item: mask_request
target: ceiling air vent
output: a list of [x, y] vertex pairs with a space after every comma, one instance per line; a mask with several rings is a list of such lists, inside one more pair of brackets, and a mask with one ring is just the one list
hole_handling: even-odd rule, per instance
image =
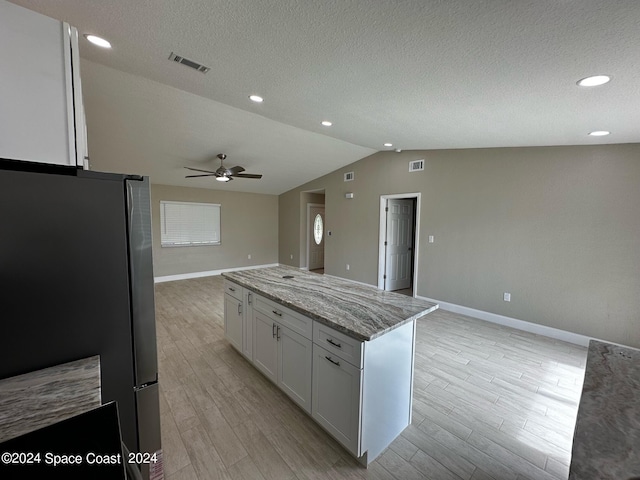
[[421, 171], [424, 170], [424, 159], [420, 159], [420, 160], [409, 161], [409, 172]]
[[172, 51], [168, 59], [184, 65], [185, 65], [198, 71], [202, 73], [207, 73], [210, 69], [210, 68], [193, 61], [180, 56], [175, 54]]
[[345, 182], [354, 180], [354, 172], [348, 172], [344, 174], [344, 180]]

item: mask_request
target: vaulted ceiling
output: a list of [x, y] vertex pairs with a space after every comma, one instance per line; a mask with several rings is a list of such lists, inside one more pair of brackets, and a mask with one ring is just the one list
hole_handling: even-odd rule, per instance
[[[12, 0], [18, 4], [76, 26], [81, 34], [92, 33], [108, 39], [114, 48], [104, 51], [81, 38], [82, 73], [92, 165], [97, 169], [148, 174], [155, 183], [220, 188], [278, 194], [380, 150], [399, 148], [405, 150], [640, 142], [640, 108], [640, 3], [636, 0], [466, 0], [278, 0], [193, 0], [178, 2], [174, 0]], [[223, 186], [209, 178], [186, 180], [184, 166], [216, 169], [218, 152], [228, 154], [228, 166], [240, 164], [250, 173], [263, 173], [262, 180], [238, 179]], [[211, 68], [206, 75], [169, 60], [171, 51]], [[595, 74], [610, 74], [612, 81], [594, 88], [577, 87], [577, 80]], [[610, 130], [607, 137], [587, 136], [593, 130]], [[266, 99], [259, 105], [248, 100], [255, 93]], [[320, 125], [323, 120], [334, 122], [330, 128]]]

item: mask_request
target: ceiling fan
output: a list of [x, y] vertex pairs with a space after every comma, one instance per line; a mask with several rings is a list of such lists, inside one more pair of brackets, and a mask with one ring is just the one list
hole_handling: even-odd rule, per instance
[[221, 165], [217, 170], [213, 171], [198, 169], [197, 168], [185, 167], [186, 169], [198, 172], [205, 172], [204, 174], [194, 175], [188, 175], [184, 178], [189, 178], [209, 176], [215, 176], [217, 181], [226, 182], [234, 179], [235, 178], [247, 178], [258, 179], [262, 178], [262, 174], [252, 174], [240, 173], [246, 170], [241, 166], [237, 166], [230, 168], [228, 168], [223, 165], [223, 161], [227, 158], [227, 155], [221, 153], [216, 156], [220, 159]]

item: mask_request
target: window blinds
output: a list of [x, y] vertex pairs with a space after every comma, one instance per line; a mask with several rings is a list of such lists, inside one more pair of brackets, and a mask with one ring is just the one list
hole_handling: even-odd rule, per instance
[[161, 227], [161, 243], [162, 247], [183, 246], [216, 245], [221, 244], [220, 225], [220, 204], [194, 203], [186, 202], [160, 201]]

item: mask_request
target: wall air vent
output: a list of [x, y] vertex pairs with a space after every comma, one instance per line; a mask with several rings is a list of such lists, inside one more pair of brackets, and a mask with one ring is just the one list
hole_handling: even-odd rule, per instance
[[354, 172], [348, 172], [344, 174], [344, 180], [345, 182], [354, 180], [355, 177]]
[[210, 68], [193, 61], [180, 56], [175, 54], [172, 51], [168, 59], [184, 65], [185, 65], [198, 71], [202, 73], [207, 73], [210, 69]]
[[409, 161], [409, 172], [421, 171], [424, 170], [424, 159], [420, 159], [420, 160]]

